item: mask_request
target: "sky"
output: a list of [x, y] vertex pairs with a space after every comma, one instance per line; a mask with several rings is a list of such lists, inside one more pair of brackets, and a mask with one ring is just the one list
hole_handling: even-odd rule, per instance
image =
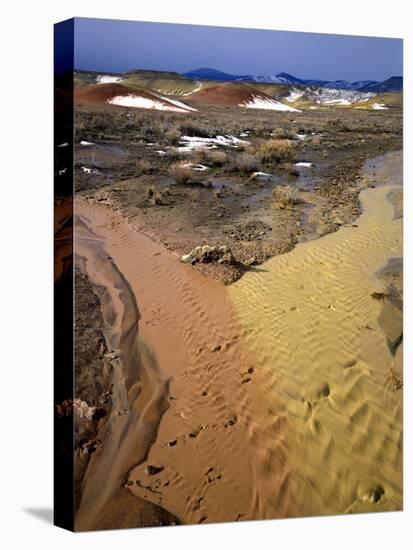
[[75, 18], [75, 69], [115, 72], [143, 69], [183, 72], [203, 67], [209, 67], [233, 74], [269, 75], [286, 72], [298, 77], [331, 80], [343, 79], [351, 81], [370, 79], [380, 81], [392, 76], [402, 75], [403, 63], [403, 43], [401, 39], [336, 35], [266, 30], [243, 29], [218, 27], [81, 18]]

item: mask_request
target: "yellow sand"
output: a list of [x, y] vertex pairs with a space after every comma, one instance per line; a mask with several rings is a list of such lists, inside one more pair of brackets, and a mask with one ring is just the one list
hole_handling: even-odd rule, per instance
[[[388, 258], [402, 256], [402, 221], [394, 219], [393, 207], [386, 197], [397, 186], [388, 186], [366, 190], [361, 195], [365, 211], [357, 222], [358, 227], [343, 227], [337, 233], [297, 246], [291, 253], [273, 258], [230, 287], [229, 292], [243, 330], [242, 339], [254, 358], [257, 371], [250, 402], [254, 404], [249, 412], [249, 441], [244, 444], [257, 450], [254, 466], [260, 517], [269, 517], [402, 509], [402, 391], [392, 392], [385, 385], [386, 375], [393, 363], [384, 334], [378, 324], [382, 303], [371, 297], [371, 292], [385, 290], [375, 274]], [[282, 440], [277, 436], [281, 425], [286, 427]], [[282, 484], [273, 481], [281, 476]]]

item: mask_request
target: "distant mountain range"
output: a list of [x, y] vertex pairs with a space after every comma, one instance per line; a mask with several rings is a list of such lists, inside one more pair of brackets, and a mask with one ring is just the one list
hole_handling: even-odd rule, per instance
[[269, 83], [293, 85], [309, 86], [370, 92], [378, 93], [396, 91], [402, 91], [403, 87], [403, 78], [400, 76], [394, 76], [381, 82], [372, 80], [366, 80], [351, 82], [344, 80], [329, 81], [325, 80], [309, 79], [301, 79], [287, 73], [283, 72], [273, 75], [261, 75], [257, 76], [251, 75], [234, 75], [210, 68], [200, 68], [181, 74], [187, 78], [202, 80], [229, 81], [237, 81], [263, 83]]

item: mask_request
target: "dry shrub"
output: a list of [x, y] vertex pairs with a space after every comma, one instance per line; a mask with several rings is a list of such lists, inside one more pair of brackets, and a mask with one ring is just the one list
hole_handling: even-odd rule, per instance
[[192, 121], [188, 121], [181, 124], [179, 129], [182, 135], [201, 137], [210, 137], [211, 133], [209, 129], [203, 126], [196, 122]]
[[171, 165], [169, 169], [169, 175], [174, 179], [177, 184], [187, 184], [191, 179], [193, 174], [191, 169], [186, 163], [181, 161], [182, 162], [176, 162]]
[[231, 168], [231, 171], [236, 172], [247, 173], [251, 173], [255, 171], [259, 170], [260, 166], [259, 161], [255, 156], [249, 153], [244, 152], [237, 154], [233, 161]]
[[321, 145], [321, 136], [317, 135], [316, 135], [312, 137], [311, 142], [312, 145], [317, 146]]
[[194, 156], [197, 164], [198, 163], [204, 164], [202, 163], [208, 164], [212, 166], [223, 166], [227, 161], [227, 156], [225, 152], [221, 151], [205, 149], [201, 149], [196, 152]]
[[294, 205], [297, 201], [298, 195], [296, 188], [290, 185], [283, 186], [277, 186], [273, 189], [272, 193], [276, 206], [281, 209], [290, 207]]
[[153, 196], [153, 201], [154, 205], [161, 205], [162, 203], [162, 194], [160, 191], [156, 191]]
[[147, 191], [147, 195], [149, 199], [153, 198], [155, 194], [155, 189], [154, 185], [152, 185], [148, 187]]
[[149, 162], [145, 160], [141, 159], [139, 159], [135, 161], [135, 169], [138, 175], [146, 174], [146, 173], [150, 172], [151, 168], [151, 166]]
[[294, 133], [291, 131], [281, 127], [275, 129], [271, 132], [271, 136], [272, 136], [277, 139], [290, 139], [290, 140], [294, 139]]
[[291, 163], [284, 163], [283, 167], [282, 167], [290, 176], [295, 177], [299, 177], [300, 173], [298, 169]]
[[180, 130], [176, 128], [170, 128], [164, 135], [164, 141], [172, 145], [176, 145], [179, 141], [181, 134]]
[[272, 139], [266, 141], [259, 146], [256, 153], [258, 157], [262, 162], [271, 164], [272, 163], [288, 162], [293, 160], [295, 156], [295, 152], [296, 148], [293, 142], [289, 140], [279, 139]]
[[200, 192], [198, 190], [194, 190], [194, 189], [190, 191], [188, 195], [190, 200], [193, 202], [197, 202], [199, 200], [200, 196]]

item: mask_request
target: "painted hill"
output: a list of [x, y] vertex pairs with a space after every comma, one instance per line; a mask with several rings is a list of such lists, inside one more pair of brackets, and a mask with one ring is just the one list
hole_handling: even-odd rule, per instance
[[295, 108], [276, 100], [267, 94], [254, 87], [244, 83], [238, 83], [232, 82], [204, 88], [192, 94], [189, 98], [191, 103], [198, 104], [223, 106], [234, 107], [241, 107], [259, 109], [264, 109], [282, 111], [298, 111]]
[[75, 88], [75, 102], [78, 104], [82, 103], [97, 104], [108, 104], [126, 107], [167, 111], [182, 112], [194, 111], [195, 109], [179, 101], [169, 98], [164, 97], [157, 93], [137, 88], [130, 88], [121, 84], [113, 83], [107, 84], [92, 84], [79, 86]]

